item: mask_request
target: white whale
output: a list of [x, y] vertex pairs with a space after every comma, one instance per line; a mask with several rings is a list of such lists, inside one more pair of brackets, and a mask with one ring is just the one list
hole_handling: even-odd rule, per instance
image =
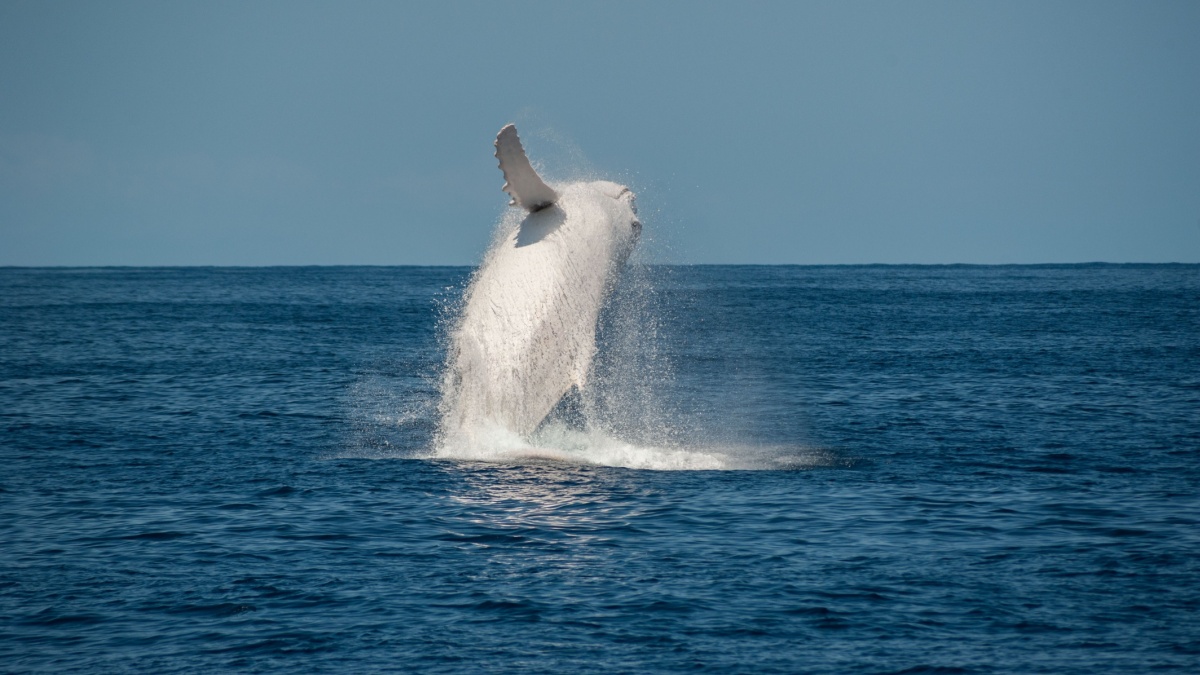
[[441, 409], [442, 445], [474, 446], [485, 433], [490, 439], [508, 435], [516, 444], [530, 435], [571, 388], [584, 388], [596, 349], [597, 319], [618, 272], [641, 234], [634, 195], [627, 187], [607, 181], [578, 182], [548, 186], [536, 173], [525, 154], [513, 124], [501, 129], [494, 144], [513, 207], [501, 222], [500, 231], [468, 287], [461, 313], [451, 332]]

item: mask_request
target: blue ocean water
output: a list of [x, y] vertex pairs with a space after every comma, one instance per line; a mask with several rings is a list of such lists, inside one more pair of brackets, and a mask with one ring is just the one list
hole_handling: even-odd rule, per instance
[[[639, 267], [605, 314], [598, 365], [610, 435], [643, 435], [609, 464], [565, 461], [464, 462], [433, 455], [446, 327], [469, 268], [177, 268], [0, 269], [0, 670], [7, 672], [417, 672], [1074, 673], [1200, 670], [1200, 265], [1086, 265], [977, 267]], [[728, 470], [647, 470], [666, 454], [723, 457]]]

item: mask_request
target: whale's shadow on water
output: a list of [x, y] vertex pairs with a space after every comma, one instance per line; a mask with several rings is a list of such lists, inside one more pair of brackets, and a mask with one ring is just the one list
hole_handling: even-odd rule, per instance
[[566, 219], [566, 212], [557, 205], [551, 205], [528, 215], [520, 224], [516, 239], [516, 247], [522, 247], [538, 243], [561, 227]]

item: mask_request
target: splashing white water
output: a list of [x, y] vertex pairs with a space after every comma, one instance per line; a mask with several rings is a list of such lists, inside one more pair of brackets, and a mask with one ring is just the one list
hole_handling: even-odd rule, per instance
[[451, 445], [439, 447], [435, 458], [513, 464], [547, 462], [670, 471], [683, 470], [791, 470], [835, 465], [839, 460], [831, 454], [800, 449], [763, 446], [658, 446], [633, 443], [597, 429], [577, 429], [559, 421], [549, 421], [527, 439], [500, 427], [478, 431], [470, 445]]
[[598, 430], [573, 429], [561, 422], [554, 421], [544, 425], [528, 438], [524, 438], [498, 426], [479, 431], [469, 446], [445, 446], [438, 451], [441, 458], [508, 463], [521, 463], [531, 461], [547, 461], [656, 470], [715, 470], [732, 468], [731, 459], [722, 453], [672, 448], [635, 445]]
[[446, 459], [504, 462], [553, 461], [647, 469], [690, 470], [775, 467], [755, 454], [684, 442], [681, 438], [702, 436], [680, 433], [657, 393], [671, 370], [657, 346], [659, 320], [645, 267], [624, 267], [642, 228], [630, 189], [608, 181], [582, 181], [547, 185], [528, 162], [511, 124], [497, 137], [497, 155], [515, 205], [502, 217], [482, 265], [473, 276], [446, 336], [447, 356], [441, 387], [440, 420], [433, 456]]
[[[484, 266], [473, 279], [447, 333], [447, 373], [442, 382], [441, 425], [432, 458], [517, 464], [548, 462], [658, 470], [705, 470], [793, 468], [826, 464], [829, 460], [820, 454], [693, 442], [708, 435], [687, 430], [664, 402], [673, 371], [659, 343], [662, 306], [657, 299], [655, 273], [643, 264], [606, 268], [603, 295], [571, 299], [553, 307], [526, 302], [525, 290], [510, 280], [486, 282], [490, 263], [515, 241], [522, 223], [517, 212], [509, 211], [501, 222]], [[526, 406], [525, 399], [551, 396], [556, 403], [564, 390], [558, 373], [546, 367], [545, 356], [525, 354], [520, 348], [531, 346], [553, 352], [562, 346], [522, 335], [526, 321], [503, 312], [529, 312], [533, 308], [562, 314], [556, 324], [575, 328], [572, 334], [555, 333], [554, 339], [587, 343], [587, 370], [580, 378], [587, 384], [574, 390], [542, 423], [523, 433], [509, 421], [520, 418], [522, 410], [505, 410], [504, 406]], [[502, 286], [507, 290], [481, 301], [480, 283]], [[505, 349], [464, 348], [464, 340], [504, 345]], [[543, 279], [521, 272], [521, 283], [540, 283]], [[514, 307], [495, 307], [496, 301], [515, 297]], [[488, 393], [493, 387], [504, 387], [507, 395], [499, 398]], [[480, 330], [496, 331], [500, 334], [479, 336]], [[516, 331], [517, 337], [506, 340], [506, 331]]]

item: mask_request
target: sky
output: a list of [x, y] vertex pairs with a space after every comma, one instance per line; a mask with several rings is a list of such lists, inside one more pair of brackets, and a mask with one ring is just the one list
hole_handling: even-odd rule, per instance
[[491, 144], [502, 125], [515, 121], [531, 157], [550, 181], [593, 177], [621, 181], [637, 191], [649, 260], [656, 262], [794, 264], [920, 263], [1200, 262], [1200, 1], [689, 2], [355, 2], [161, 2], [0, 1], [0, 265], [464, 265], [477, 263], [507, 202]]

